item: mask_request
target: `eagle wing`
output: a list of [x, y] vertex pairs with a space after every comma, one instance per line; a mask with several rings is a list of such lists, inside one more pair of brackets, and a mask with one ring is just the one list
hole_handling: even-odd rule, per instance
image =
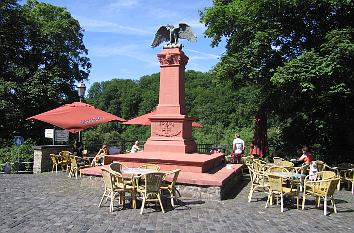
[[170, 33], [169, 29], [165, 26], [161, 26], [158, 30], [155, 35], [155, 37], [151, 45], [152, 48], [154, 48], [156, 47], [163, 42], [168, 41], [170, 41]]
[[184, 23], [180, 23], [179, 26], [179, 38], [183, 39], [187, 39], [189, 41], [193, 42], [197, 40], [197, 39], [196, 35], [192, 32], [192, 28], [188, 25]]

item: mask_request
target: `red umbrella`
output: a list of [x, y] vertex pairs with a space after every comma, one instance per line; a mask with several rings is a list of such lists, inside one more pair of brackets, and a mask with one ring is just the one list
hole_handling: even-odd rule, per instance
[[74, 103], [64, 105], [57, 108], [34, 116], [27, 118], [27, 120], [31, 119], [35, 119], [43, 121], [67, 130], [74, 133], [99, 124], [104, 123], [115, 120], [122, 122], [126, 120], [98, 109], [91, 105], [85, 103], [79, 102], [72, 102]]
[[267, 131], [267, 119], [265, 113], [258, 113], [255, 118], [255, 123], [254, 134], [250, 152], [252, 154], [261, 157], [265, 154], [268, 153]]
[[[149, 117], [156, 114], [156, 111], [152, 111], [152, 112], [145, 114], [129, 120], [123, 123], [123, 124], [127, 124], [132, 125], [132, 124], [141, 125], [150, 125], [151, 123], [149, 119]], [[202, 124], [201, 124], [197, 122], [192, 122], [192, 126], [195, 127], [203, 127]]]

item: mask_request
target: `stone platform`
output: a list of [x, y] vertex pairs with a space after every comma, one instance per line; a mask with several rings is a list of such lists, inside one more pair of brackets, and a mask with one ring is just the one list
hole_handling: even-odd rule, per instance
[[[128, 154], [110, 155], [105, 158], [105, 166], [115, 161], [122, 163], [129, 167], [138, 167], [145, 163], [151, 163], [158, 164], [163, 172], [179, 168], [182, 169], [177, 180], [178, 189], [183, 196], [191, 197], [201, 199], [221, 200], [225, 198], [230, 190], [238, 186], [242, 176], [243, 164], [231, 164], [227, 166], [223, 163], [221, 154], [206, 155], [200, 154], [184, 154], [184, 156], [176, 157], [164, 155], [160, 158], [158, 153], [151, 154], [143, 153], [137, 153], [133, 154]], [[87, 176], [102, 176], [101, 170], [102, 166], [95, 167], [87, 168], [82, 169], [82, 173]], [[210, 169], [202, 173], [202, 170], [206, 169]], [[171, 179], [173, 177], [167, 177], [167, 180]]]
[[224, 158], [224, 154], [220, 153], [210, 154], [201, 154], [195, 153], [191, 154], [179, 153], [173, 153], [151, 152], [141, 152], [135, 153], [131, 153], [123, 154], [109, 155], [105, 156], [104, 164], [109, 164], [115, 161], [123, 163], [129, 167], [138, 167], [144, 164], [149, 163], [158, 164], [162, 170], [172, 170], [178, 168], [185, 172], [189, 172], [204, 173], [208, 172], [222, 165]]

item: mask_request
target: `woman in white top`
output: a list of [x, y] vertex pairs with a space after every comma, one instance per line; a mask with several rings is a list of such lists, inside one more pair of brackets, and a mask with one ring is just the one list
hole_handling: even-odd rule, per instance
[[138, 145], [139, 143], [137, 140], [134, 145], [132, 147], [130, 152], [133, 153], [135, 153], [139, 151], [140, 149]]

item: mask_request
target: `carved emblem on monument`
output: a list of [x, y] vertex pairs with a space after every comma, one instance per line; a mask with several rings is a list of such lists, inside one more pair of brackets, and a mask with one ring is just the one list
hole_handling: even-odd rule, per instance
[[171, 137], [177, 136], [182, 132], [176, 127], [174, 122], [166, 121], [160, 121], [162, 122], [157, 122], [156, 128], [153, 133], [156, 135], [154, 136]]

